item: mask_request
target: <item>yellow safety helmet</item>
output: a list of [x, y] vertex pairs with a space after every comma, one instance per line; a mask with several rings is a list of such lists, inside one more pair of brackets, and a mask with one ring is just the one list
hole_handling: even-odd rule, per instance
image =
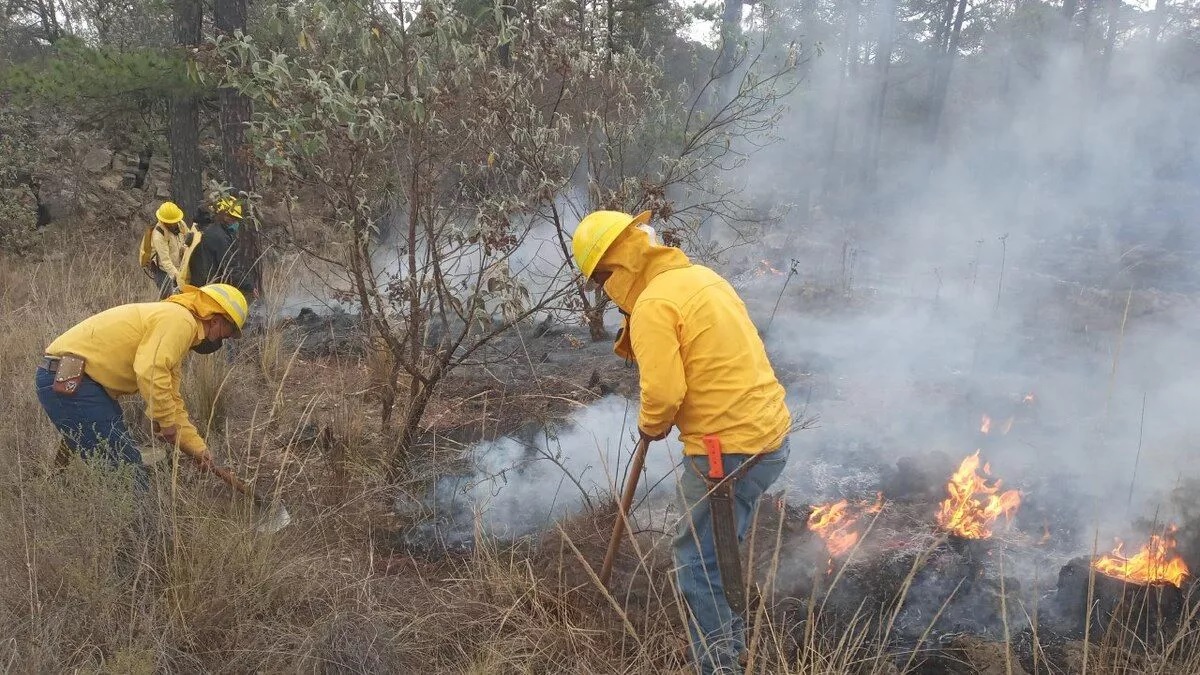
[[162, 204], [156, 211], [156, 217], [158, 221], [167, 224], [174, 224], [179, 222], [184, 219], [184, 214], [180, 207], [173, 202], [167, 201]]
[[239, 200], [231, 196], [227, 196], [219, 200], [215, 206], [215, 210], [219, 213], [226, 214], [239, 220], [242, 216], [242, 207]]
[[595, 269], [611, 245], [626, 228], [647, 223], [651, 217], [651, 211], [644, 211], [636, 216], [616, 211], [595, 211], [587, 216], [580, 222], [573, 235], [572, 242], [573, 253], [577, 264], [585, 277], [591, 277]]
[[227, 317], [234, 323], [239, 334], [244, 326], [248, 313], [248, 304], [242, 292], [232, 285], [221, 283], [204, 285], [198, 289], [218, 303]]

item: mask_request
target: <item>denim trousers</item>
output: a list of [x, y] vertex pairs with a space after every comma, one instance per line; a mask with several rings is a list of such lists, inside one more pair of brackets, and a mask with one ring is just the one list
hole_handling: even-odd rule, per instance
[[[687, 604], [692, 655], [698, 672], [704, 675], [728, 675], [740, 672], [739, 655], [746, 650], [744, 618], [733, 614], [726, 599], [719, 571], [707, 494], [710, 488], [703, 476], [708, 475], [708, 459], [701, 456], [689, 456], [683, 461], [679, 486], [682, 510], [688, 514], [680, 521], [674, 541], [673, 551], [678, 587]], [[782, 473], [790, 452], [789, 444], [786, 440], [779, 449], [768, 454], [736, 477], [733, 503], [739, 543], [745, 540], [759, 499]], [[729, 475], [754, 456], [730, 454], [723, 457], [725, 473]]]
[[127, 465], [132, 466], [135, 490], [142, 493], [149, 487], [148, 473], [142, 462], [141, 454], [127, 429], [120, 404], [91, 378], [84, 375], [74, 395], [67, 396], [56, 393], [52, 388], [54, 375], [44, 368], [38, 368], [36, 376], [37, 396], [48, 417], [61, 434], [68, 447], [85, 460], [99, 458], [115, 469]]

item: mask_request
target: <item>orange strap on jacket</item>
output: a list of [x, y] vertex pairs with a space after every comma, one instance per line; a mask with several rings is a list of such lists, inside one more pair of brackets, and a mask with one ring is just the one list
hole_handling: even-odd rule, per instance
[[712, 479], [723, 479], [725, 475], [723, 463], [721, 444], [718, 436], [714, 435], [705, 435], [703, 441], [706, 449], [709, 467], [708, 477]]

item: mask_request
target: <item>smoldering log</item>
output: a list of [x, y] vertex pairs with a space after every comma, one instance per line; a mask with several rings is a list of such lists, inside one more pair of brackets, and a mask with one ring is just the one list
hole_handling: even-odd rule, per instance
[[1167, 582], [1142, 585], [1128, 582], [1091, 570], [1092, 559], [1087, 556], [1073, 559], [1061, 568], [1057, 583], [1056, 608], [1065, 624], [1064, 629], [1077, 635], [1082, 635], [1089, 619], [1089, 588], [1090, 592], [1090, 635], [1100, 637], [1111, 627], [1119, 625], [1143, 639], [1156, 635], [1173, 633], [1182, 617], [1184, 605], [1184, 593], [1179, 587]]

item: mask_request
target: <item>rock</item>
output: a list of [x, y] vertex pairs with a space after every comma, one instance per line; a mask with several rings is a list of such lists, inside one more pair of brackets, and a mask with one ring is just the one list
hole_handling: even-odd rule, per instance
[[109, 174], [100, 178], [97, 182], [98, 187], [105, 192], [116, 192], [122, 189], [122, 176], [115, 174]]
[[112, 166], [114, 154], [111, 150], [104, 148], [91, 148], [83, 157], [80, 162], [81, 166], [86, 170], [92, 173], [98, 173], [109, 170]]
[[49, 222], [67, 220], [74, 216], [80, 209], [78, 194], [73, 190], [69, 189], [49, 190], [44, 186], [39, 191], [38, 201], [44, 208]]
[[137, 228], [140, 233], [146, 226], [148, 227], [156, 222], [156, 211], [160, 202], [155, 201], [144, 204], [138, 212], [143, 222], [139, 222]]

